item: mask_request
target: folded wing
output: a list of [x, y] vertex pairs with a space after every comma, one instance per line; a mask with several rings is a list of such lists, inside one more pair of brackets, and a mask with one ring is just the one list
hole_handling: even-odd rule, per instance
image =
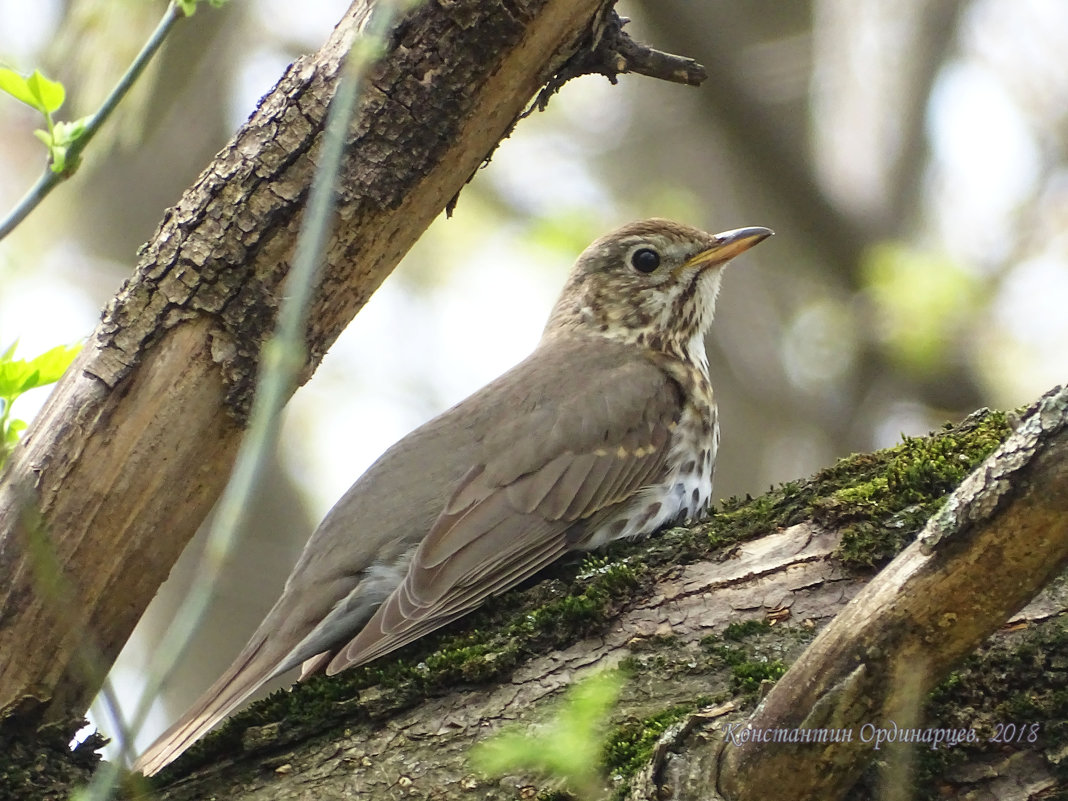
[[[502, 447], [501, 436], [487, 443], [485, 461], [472, 467], [453, 492], [440, 516], [415, 552], [405, 577], [363, 628], [330, 662], [327, 672], [332, 674], [386, 654], [469, 612], [489, 598], [519, 584], [573, 548], [622, 503], [663, 476], [673, 428], [681, 409], [680, 389], [651, 363], [623, 365], [613, 384], [571, 394], [553, 410], [538, 409], [517, 418], [506, 433], [511, 445]], [[546, 425], [545, 414], [577, 415], [559, 426]], [[606, 391], [616, 394], [607, 402]]]

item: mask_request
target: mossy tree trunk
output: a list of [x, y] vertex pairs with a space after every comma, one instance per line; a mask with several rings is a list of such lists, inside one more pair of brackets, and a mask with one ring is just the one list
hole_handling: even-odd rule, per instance
[[[553, 719], [561, 691], [586, 675], [608, 668], [623, 670], [625, 689], [604, 733], [605, 788], [626, 798], [1028, 798], [1068, 787], [1068, 585], [1061, 574], [1068, 558], [1068, 390], [1049, 394], [1018, 420], [984, 410], [952, 428], [875, 453], [851, 457], [813, 477], [750, 500], [728, 502], [710, 521], [557, 567], [537, 582], [391, 658], [329, 679], [317, 679], [252, 706], [162, 775], [162, 799], [417, 798], [568, 798], [558, 780], [518, 770], [507, 777], [482, 776], [467, 761], [471, 745], [514, 723], [534, 728]], [[817, 742], [796, 742], [799, 730], [826, 731]], [[747, 736], [747, 725], [770, 735]]]
[[[556, 716], [563, 690], [598, 670], [619, 669], [624, 690], [603, 731], [604, 786], [618, 798], [1024, 799], [1054, 796], [1068, 786], [1068, 585], [1063, 575], [1068, 505], [1068, 392], [1051, 394], [1017, 420], [983, 409], [958, 425], [888, 450], [856, 456], [757, 498], [729, 500], [706, 522], [556, 566], [534, 582], [390, 658], [274, 695], [239, 714], [159, 776], [154, 791], [162, 799], [426, 798], [459, 799], [571, 798], [558, 779], [517, 769], [512, 775], [488, 777], [467, 760], [472, 746], [511, 725], [543, 730]], [[8, 739], [0, 765], [0, 782], [48, 773], [68, 782], [86, 778], [93, 762], [86, 753], [64, 756], [65, 732], [58, 732], [47, 765], [41, 744]], [[797, 732], [814, 725], [831, 736], [815, 743], [796, 743]], [[993, 633], [972, 653], [964, 653], [981, 627]], [[748, 723], [775, 734], [761, 739], [745, 734]], [[138, 797], [147, 787], [132, 779], [125, 792]], [[909, 585], [915, 580], [930, 582], [922, 594]]]

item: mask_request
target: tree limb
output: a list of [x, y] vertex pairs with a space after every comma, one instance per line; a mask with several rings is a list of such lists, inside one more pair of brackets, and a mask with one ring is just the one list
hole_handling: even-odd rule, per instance
[[[764, 678], [774, 679], [803, 654], [814, 638], [862, 590], [871, 571], [856, 568], [912, 539], [945, 495], [1009, 435], [1004, 415], [982, 411], [958, 426], [884, 451], [844, 459], [806, 481], [792, 482], [755, 499], [731, 499], [706, 522], [550, 568], [536, 583], [503, 596], [465, 618], [387, 658], [327, 679], [315, 678], [249, 707], [189, 751], [160, 776], [157, 794], [165, 799], [350, 797], [387, 798], [403, 794], [439, 799], [515, 799], [554, 789], [550, 779], [529, 775], [487, 777], [474, 772], [466, 759], [471, 746], [513, 721], [534, 727], [551, 716], [558, 693], [588, 672], [614, 666], [625, 670], [626, 681], [606, 739], [604, 760], [618, 797], [714, 799], [725, 726], [741, 727]], [[939, 785], [940, 798], [961, 798], [982, 790], [1000, 796], [991, 783], [1018, 779], [1022, 789], [1051, 786], [1060, 737], [1068, 732], [1059, 703], [1068, 651], [1063, 615], [1068, 608], [1068, 583], [1061, 577], [954, 673], [955, 681], [928, 710], [931, 724], [984, 731], [983, 742], [953, 750], [953, 772], [932, 767], [901, 787]], [[0, 789], [8, 775], [45, 787], [41, 774], [65, 776], [89, 762], [87, 751], [71, 755], [66, 732], [48, 737], [24, 731], [7, 736], [0, 728]], [[984, 579], [959, 602], [982, 609], [1003, 584], [1032, 581], [1029, 562], [1004, 561], [996, 584]], [[1014, 721], [1042, 727], [1039, 741], [991, 743], [989, 723], [1008, 722], [1004, 709], [1023, 704], [1030, 711]], [[926, 644], [925, 661], [937, 663], [944, 634]], [[66, 798], [66, 792], [38, 796], [21, 793], [17, 798]], [[981, 539], [979, 527], [963, 530], [968, 541]], [[881, 541], [857, 546], [858, 533]], [[888, 751], [860, 753], [862, 761]], [[993, 518], [1012, 509], [1003, 502]]]
[[629, 20], [619, 16], [614, 9], [607, 9], [601, 21], [595, 23], [589, 42], [571, 57], [541, 91], [531, 109], [545, 110], [552, 96], [569, 80], [582, 75], [602, 74], [614, 85], [620, 74], [629, 73], [640, 74], [666, 81], [694, 86], [700, 85], [708, 77], [705, 68], [693, 59], [663, 52], [633, 40], [623, 29]]
[[[497, 780], [473, 773], [465, 758], [470, 746], [514, 719], [533, 726], [550, 714], [556, 692], [591, 671], [622, 664], [629, 675], [606, 749], [611, 753], [644, 727], [673, 721], [636, 776], [618, 775], [618, 787], [631, 780], [630, 798], [714, 799], [717, 785], [725, 798], [836, 797], [877, 754], [870, 746], [837, 750], [820, 743], [799, 751], [779, 742], [754, 750], [724, 740], [722, 729], [745, 727], [736, 711], [749, 705], [734, 656], [745, 650], [751, 666], [797, 661], [758, 707], [751, 725], [799, 725], [806, 720], [828, 726], [888, 725], [891, 716], [903, 726], [917, 720], [917, 696], [1063, 568], [1068, 438], [1068, 392], [1046, 399], [997, 453], [974, 470], [920, 537], [870, 583], [841, 564], [843, 535], [859, 513], [839, 509], [846, 499], [864, 497], [856, 508], [874, 510], [869, 485], [899, 467], [878, 454], [859, 455], [805, 482], [721, 511], [709, 524], [617, 549], [611, 558], [593, 557], [580, 567], [558, 567], [536, 586], [514, 593], [381, 665], [368, 665], [323, 681], [304, 683], [242, 713], [161, 776], [170, 801], [231, 794], [239, 786], [243, 797], [296, 798], [310, 790], [327, 797], [353, 791], [375, 799], [401, 791], [443, 799], [531, 797], [552, 787], [543, 778], [518, 775]], [[914, 500], [932, 459], [961, 464], [966, 452], [951, 432], [897, 450], [913, 451], [900, 492]], [[1017, 618], [1036, 626], [1068, 609], [1068, 591], [1054, 587], [1051, 595]], [[740, 644], [724, 635], [743, 621], [767, 621], [755, 645]], [[880, 512], [889, 530], [901, 525], [901, 512]], [[1049, 772], [1027, 762], [1036, 782], [1049, 781]], [[760, 538], [719, 547], [709, 544], [754, 536]], [[1065, 636], [1060, 641], [1053, 660], [1066, 658]], [[919, 676], [907, 669], [919, 662], [928, 668]], [[828, 625], [814, 641], [804, 634]], [[903, 589], [888, 601], [887, 586]], [[793, 796], [782, 775], [800, 788]]]
[[[773, 689], [725, 750], [720, 785], [729, 799], [838, 799], [853, 785], [872, 753], [872, 746], [858, 735], [864, 723], [905, 728], [921, 725], [919, 710], [925, 694], [961, 659], [1023, 606], [1068, 565], [1068, 388], [1052, 391], [1027, 413], [1019, 429], [950, 496], [942, 510], [930, 520], [919, 538], [882, 571], [820, 635]], [[854, 733], [851, 740], [827, 744], [771, 742], [758, 735], [773, 729], [840, 729]], [[792, 779], [787, 787], [780, 780], [787, 770]]]

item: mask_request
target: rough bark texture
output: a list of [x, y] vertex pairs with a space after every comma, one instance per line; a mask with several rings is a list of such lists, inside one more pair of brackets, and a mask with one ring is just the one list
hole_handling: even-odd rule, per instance
[[[942, 510], [929, 521], [917, 540], [898, 556], [812, 644], [747, 722], [743, 735], [784, 729], [837, 729], [856, 732], [866, 721], [893, 721], [905, 729], [920, 726], [923, 697], [952, 667], [1064, 570], [1068, 560], [1068, 389], [1046, 395], [1027, 415], [1019, 429], [950, 496]], [[861, 739], [823, 744], [768, 741], [756, 736], [726, 750], [721, 783], [728, 798], [832, 799], [842, 797], [862, 771], [871, 745]], [[789, 771], [793, 779], [786, 790], [778, 777]]]
[[[1019, 798], [1060, 785], [1068, 731], [1058, 699], [1068, 685], [1068, 586], [1056, 580], [945, 687], [938, 703], [916, 700], [986, 634], [995, 630], [1064, 567], [1068, 462], [1068, 393], [1060, 393], [1026, 418], [1022, 429], [965, 481], [915, 542], [871, 582], [844, 557], [844, 544], [859, 527], [899, 528], [905, 511], [940, 481], [923, 475], [934, 460], [962, 466], [982, 456], [953, 432], [899, 446], [907, 458], [861, 455], [809, 481], [727, 509], [707, 526], [667, 533], [651, 541], [555, 570], [549, 578], [400, 655], [397, 660], [299, 686], [253, 707], [163, 775], [163, 799], [242, 798], [530, 798], [561, 789], [553, 780], [521, 772], [500, 778], [481, 775], [467, 761], [471, 746], [515, 721], [534, 726], [551, 718], [559, 691], [596, 670], [621, 666], [629, 677], [604, 747], [610, 787], [630, 798], [841, 798], [874, 757], [889, 759], [888, 773], [869, 772], [851, 798], [869, 798], [892, 783], [907, 797]], [[851, 727], [857, 746], [864, 723], [975, 731], [976, 742], [932, 750], [926, 741], [912, 752], [864, 743], [863, 749], [772, 743], [757, 751], [723, 739], [726, 726], [799, 726], [818, 715], [820, 725]], [[914, 478], [896, 487], [902, 501], [875, 504], [868, 485], [899, 471]], [[999, 725], [1012, 723], [1035, 736], [1006, 744], [995, 742]], [[749, 717], [762, 679], [776, 679], [797, 660]], [[928, 666], [922, 677], [900, 683], [903, 662]], [[863, 495], [868, 517], [840, 505]], [[915, 561], [922, 551], [925, 568], [901, 572]], [[1017, 698], [1030, 697], [1033, 707], [1021, 714]]]
[[[488, 686], [447, 679], [418, 706], [390, 710], [402, 702], [393, 686], [362, 688], [350, 702], [355, 715], [349, 727], [261, 757], [230, 764], [227, 758], [163, 792], [165, 799], [202, 799], [241, 786], [245, 799], [281, 799], [305, 797], [309, 792], [318, 798], [390, 798], [394, 792], [418, 798], [463, 798], [473, 791], [482, 799], [528, 798], [555, 785], [551, 779], [519, 773], [501, 778], [482, 777], [468, 762], [470, 747], [513, 722], [532, 725], [546, 722], [561, 691], [594, 672], [625, 663], [638, 674], [617, 714], [638, 719], [702, 698], [731, 692], [731, 681], [710, 668], [700, 640], [734, 622], [763, 617], [767, 609], [793, 605], [803, 621], [822, 621], [864, 585], [862, 580], [846, 578], [839, 567], [827, 559], [837, 543], [837, 536], [806, 523], [739, 547], [729, 562], [699, 561], [677, 569], [667, 559], [647, 580], [622, 614], [611, 621], [591, 621], [593, 634], [519, 662], [502, 680]], [[278, 737], [288, 729], [285, 723], [245, 731], [245, 742]], [[544, 608], [545, 594], [532, 591], [522, 604]], [[804, 644], [797, 642], [789, 649], [795, 657]]]
[[[0, 713], [43, 708], [51, 720], [81, 713], [103, 676], [76, 663], [87, 646], [95, 651], [98, 668], [110, 663], [226, 480], [250, 401], [261, 342], [272, 325], [318, 153], [325, 112], [347, 46], [366, 19], [366, 7], [358, 1], [319, 52], [294, 64], [245, 125], [165, 218], [142, 252], [134, 275], [106, 310], [99, 326], [10, 461], [0, 491], [0, 653], [21, 655], [0, 661]], [[334, 339], [419, 235], [492, 152], [539, 89], [585, 41], [606, 0], [458, 1], [422, 4], [402, 20], [369, 83], [342, 169], [336, 224], [307, 335], [306, 378]], [[54, 581], [41, 578], [42, 563], [54, 561]]]
[[[952, 429], [884, 451], [852, 457], [803, 482], [793, 482], [757, 499], [730, 500], [707, 522], [554, 568], [532, 585], [501, 597], [488, 607], [386, 660], [283, 691], [237, 715], [159, 777], [158, 797], [173, 799], [403, 798], [464, 799], [566, 798], [557, 780], [521, 771], [501, 778], [482, 775], [467, 762], [470, 746], [513, 723], [526, 727], [552, 719], [561, 691], [586, 675], [613, 665], [625, 671], [624, 691], [605, 732], [606, 785], [621, 799], [716, 798], [727, 726], [743, 727], [768, 680], [794, 685], [786, 666], [810, 664], [809, 644], [859, 593], [869, 594], [870, 560], [883, 561], [913, 538], [949, 493], [981, 462], [959, 495], [989, 476], [1003, 490], [1026, 494], [1050, 476], [1065, 475], [1064, 434], [1045, 427], [1037, 450], [1008, 449], [1034, 457], [1008, 474], [983, 459], [1010, 433], [1005, 416], [983, 411]], [[848, 798], [883, 798], [889, 782], [908, 799], [1025, 799], [1063, 785], [1068, 766], [1068, 625], [1068, 583], [1063, 575], [950, 675], [927, 700], [918, 726], [973, 731], [977, 742], [932, 750], [925, 744], [890, 762], [909, 769], [894, 779], [869, 768]], [[28, 745], [29, 737], [0, 738], [0, 798], [59, 798], [92, 768], [88, 755], [64, 753], [65, 731]], [[997, 530], [1007, 553], [1015, 540], [1005, 533], [1033, 513], [1008, 498], [969, 523], [964, 538], [946, 537], [953, 558], [965, 561], [985, 532]], [[1026, 564], [1001, 563], [997, 582], [975, 581], [958, 598], [968, 624], [1015, 602], [1002, 598], [1001, 584], [1036, 582]], [[859, 709], [877, 709], [886, 687], [876, 681], [854, 696]], [[941, 662], [942, 633], [924, 643], [924, 661]], [[804, 763], [818, 754], [802, 753], [788, 764], [789, 776], [804, 776]], [[1005, 724], [1016, 724], [1024, 739], [993, 741]], [[781, 783], [771, 795], [747, 795], [744, 786], [734, 798], [782, 798], [787, 788]], [[895, 753], [869, 746], [855, 764]], [[30, 779], [43, 786], [55, 775], [58, 789], [27, 793]], [[854, 724], [885, 727], [889, 722], [876, 712]], [[1039, 548], [1053, 540], [1030, 537]], [[757, 714], [772, 706], [770, 694]]]

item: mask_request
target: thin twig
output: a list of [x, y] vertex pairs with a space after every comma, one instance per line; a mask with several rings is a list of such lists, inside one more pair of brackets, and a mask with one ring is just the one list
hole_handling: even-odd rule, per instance
[[535, 110], [545, 110], [550, 99], [568, 80], [588, 74], [602, 74], [613, 84], [617, 83], [619, 74], [636, 73], [663, 80], [695, 86], [699, 85], [708, 77], [705, 68], [693, 59], [656, 50], [634, 40], [622, 29], [630, 21], [611, 10], [603, 19], [595, 23], [588, 42], [573, 55], [539, 93], [527, 114]]
[[48, 165], [35, 184], [0, 223], [0, 241], [4, 238], [33, 211], [54, 188], [72, 175], [77, 168], [81, 154], [137, 80], [160, 47], [173, 26], [184, 15], [172, 0], [156, 28], [137, 56], [98, 109], [90, 118], [80, 136], [69, 148], [67, 158], [68, 169], [56, 174]]

